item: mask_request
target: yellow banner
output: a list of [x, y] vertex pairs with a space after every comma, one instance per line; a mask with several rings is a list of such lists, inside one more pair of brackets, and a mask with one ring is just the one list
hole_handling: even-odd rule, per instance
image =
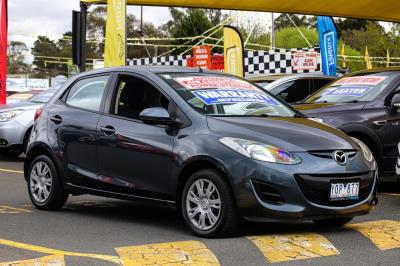
[[243, 42], [240, 33], [236, 29], [232, 27], [227, 26], [223, 28], [224, 40], [224, 69], [226, 73], [232, 74], [240, 77], [244, 77], [243, 60]]
[[106, 36], [105, 44], [104, 67], [121, 66], [126, 66], [126, 0], [108, 0], [107, 9]]

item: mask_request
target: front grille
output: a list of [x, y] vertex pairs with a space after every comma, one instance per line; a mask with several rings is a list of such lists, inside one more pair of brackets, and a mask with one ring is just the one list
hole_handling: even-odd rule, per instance
[[[369, 173], [344, 174], [340, 175], [336, 174], [320, 174], [316, 175], [300, 174], [296, 174], [295, 177], [297, 183], [306, 199], [313, 203], [325, 206], [338, 207], [342, 207], [351, 205], [362, 201], [366, 199], [369, 195], [372, 189], [373, 184], [373, 180], [374, 172], [367, 172]], [[350, 200], [330, 201], [330, 195], [331, 181], [348, 182], [360, 181], [359, 195], [359, 199]]]
[[[317, 150], [313, 151], [308, 151], [311, 155], [322, 158], [331, 159], [333, 159], [333, 154], [335, 150]], [[343, 150], [346, 154], [349, 159], [351, 160], [357, 156], [358, 155], [358, 151], [356, 150]]]
[[284, 200], [280, 192], [270, 185], [264, 182], [257, 180], [252, 180], [253, 187], [254, 187], [257, 194], [260, 199], [267, 203], [278, 205], [282, 205], [284, 202]]

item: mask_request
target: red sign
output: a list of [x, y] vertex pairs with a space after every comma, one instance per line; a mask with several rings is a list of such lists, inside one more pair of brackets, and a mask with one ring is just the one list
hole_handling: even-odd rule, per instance
[[211, 69], [211, 50], [210, 46], [204, 45], [200, 46], [198, 46], [193, 48], [193, 67], [199, 67], [207, 69]]
[[6, 82], [7, 60], [7, 0], [0, 0], [0, 104], [5, 104], [6, 102]]
[[316, 52], [296, 52], [292, 54], [292, 66], [293, 70], [317, 70], [318, 66], [318, 59], [320, 55]]
[[190, 90], [204, 89], [213, 88], [230, 88], [248, 90], [257, 90], [255, 86], [245, 81], [228, 77], [204, 76], [192, 76], [186, 77], [178, 77], [174, 79], [186, 88]]
[[376, 85], [383, 81], [383, 80], [387, 78], [384, 76], [362, 76], [358, 77], [353, 77], [343, 78], [337, 81], [335, 84], [342, 85]]

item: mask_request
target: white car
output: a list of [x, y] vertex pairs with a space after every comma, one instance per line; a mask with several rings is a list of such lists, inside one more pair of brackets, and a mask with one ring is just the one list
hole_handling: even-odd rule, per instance
[[400, 143], [398, 144], [399, 154], [396, 166], [396, 174], [400, 176]]

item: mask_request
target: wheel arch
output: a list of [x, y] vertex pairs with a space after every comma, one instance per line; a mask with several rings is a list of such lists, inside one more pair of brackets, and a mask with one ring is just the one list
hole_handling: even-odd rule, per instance
[[[199, 156], [193, 158], [182, 166], [180, 171], [178, 175], [176, 191], [176, 208], [180, 209], [181, 196], [184, 186], [191, 175], [196, 172], [202, 169], [211, 169], [217, 171], [229, 185], [232, 192], [234, 192], [234, 188], [233, 183], [227, 170], [221, 162], [213, 158], [206, 156]], [[235, 193], [231, 194], [235, 197]]]
[[24, 164], [24, 176], [26, 181], [28, 178], [28, 174], [29, 168], [31, 163], [37, 156], [44, 155], [48, 156], [53, 162], [60, 177], [61, 175], [61, 166], [55, 156], [51, 148], [49, 147], [45, 144], [40, 142], [41, 143], [35, 143], [34, 146], [30, 147], [28, 151], [27, 150], [26, 158]]
[[[347, 125], [340, 128], [340, 129], [350, 136], [353, 137], [357, 138], [364, 142], [369, 148], [370, 146], [371, 151], [375, 157], [375, 158], [380, 166], [382, 165], [384, 156], [383, 147], [382, 143], [379, 137], [374, 131], [374, 130], [366, 126], [362, 125]], [[382, 169], [383, 170], [381, 166], [380, 169]]]

